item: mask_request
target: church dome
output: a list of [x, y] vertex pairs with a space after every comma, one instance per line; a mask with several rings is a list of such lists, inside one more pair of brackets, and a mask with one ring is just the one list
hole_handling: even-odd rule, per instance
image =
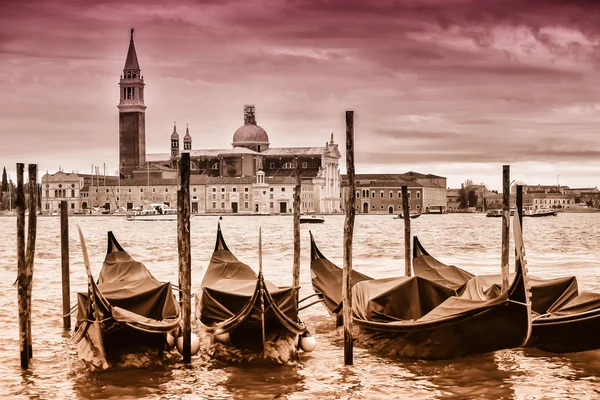
[[244, 125], [243, 125], [235, 131], [232, 144], [235, 147], [245, 147], [258, 152], [268, 149], [269, 143], [269, 139], [267, 133], [263, 128], [256, 124], [255, 113], [255, 109], [254, 105], [244, 105]]
[[237, 146], [247, 144], [269, 144], [269, 139], [267, 134], [265, 130], [261, 127], [257, 125], [251, 124], [246, 124], [238, 128], [234, 134], [233, 139], [233, 146]]

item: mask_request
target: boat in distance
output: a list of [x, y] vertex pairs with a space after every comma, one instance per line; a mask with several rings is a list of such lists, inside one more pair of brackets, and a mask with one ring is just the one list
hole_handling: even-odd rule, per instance
[[[583, 292], [579, 293], [576, 277], [571, 276], [549, 279], [544, 279], [528, 276], [531, 287], [532, 321], [532, 333], [526, 345], [545, 351], [556, 353], [566, 353], [600, 349], [600, 293]], [[444, 264], [430, 255], [414, 236], [413, 265], [415, 275], [425, 277], [460, 292], [468, 291], [477, 295], [481, 298], [490, 299], [498, 295], [500, 289], [501, 275], [484, 275], [476, 276], [456, 266]]]
[[[279, 363], [287, 363], [297, 352], [297, 348], [301, 338], [307, 335], [308, 331], [298, 315], [298, 297], [299, 287], [278, 287], [264, 279], [261, 260], [258, 275], [247, 265], [239, 261], [228, 248], [224, 240], [219, 223], [215, 248], [201, 285], [201, 291], [195, 294], [196, 316], [199, 320], [203, 329], [210, 337], [216, 357], [233, 362], [263, 360]], [[259, 260], [262, 256], [261, 243], [259, 245]]]
[[127, 212], [126, 217], [127, 221], [158, 221], [177, 220], [177, 209], [172, 208], [166, 205], [161, 203], [153, 203], [146, 207], [141, 210], [131, 210]]
[[324, 217], [323, 216], [311, 215], [301, 215], [300, 218], [300, 222], [301, 224], [306, 223], [324, 223], [325, 221]]
[[[486, 213], [486, 217], [502, 217], [503, 215], [503, 210], [501, 209], [494, 209], [496, 210], [491, 210]], [[515, 215], [515, 211], [516, 210], [512, 209], [510, 211], [510, 216], [514, 216]]]
[[88, 279], [87, 292], [77, 293], [77, 320], [72, 339], [76, 346], [78, 354], [88, 369], [92, 371], [105, 370], [121, 362], [123, 356], [142, 353], [158, 356], [166, 349], [172, 348], [168, 343], [167, 336], [177, 337], [180, 330], [180, 309], [170, 283], [160, 283], [142, 263], [134, 260], [118, 243], [112, 232], [108, 231], [108, 246], [105, 258], [97, 283], [93, 279], [90, 268], [84, 239], [80, 230], [80, 235]]
[[[454, 359], [522, 346], [528, 340], [531, 330], [531, 319], [526, 270], [517, 263], [516, 276], [511, 286], [493, 300], [478, 300], [458, 293], [454, 290], [438, 283], [421, 277], [400, 277], [380, 279], [373, 279], [356, 271], [352, 271], [352, 316], [357, 335], [356, 339], [362, 346], [380, 351], [392, 356], [426, 359]], [[324, 304], [338, 326], [342, 323], [342, 310], [341, 291], [343, 271], [322, 255], [311, 234], [311, 274], [314, 291], [322, 295]]]
[[549, 209], [545, 209], [539, 208], [541, 209], [536, 209], [535, 211], [523, 213], [523, 217], [538, 217], [553, 216], [557, 216], [558, 211], [557, 210]]
[[[411, 219], [415, 219], [421, 216], [422, 213], [409, 213], [409, 218]], [[393, 218], [395, 219], [403, 219], [403, 214], [398, 214], [398, 215]]]

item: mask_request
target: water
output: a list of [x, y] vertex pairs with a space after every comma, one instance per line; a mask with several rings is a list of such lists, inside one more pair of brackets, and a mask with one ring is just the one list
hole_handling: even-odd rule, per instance
[[[29, 371], [21, 371], [19, 364], [17, 293], [13, 283], [16, 277], [16, 221], [14, 217], [0, 218], [0, 337], [0, 398], [165, 399], [193, 398], [288, 399], [340, 398], [412, 399], [513, 398], [523, 399], [564, 398], [586, 399], [600, 397], [600, 351], [566, 355], [556, 355], [529, 350], [508, 350], [489, 355], [459, 360], [430, 362], [387, 358], [356, 346], [354, 366], [343, 366], [343, 343], [323, 307], [319, 304], [300, 313], [318, 341], [317, 350], [286, 366], [231, 366], [212, 360], [200, 351], [190, 366], [181, 365], [179, 356], [173, 356], [167, 363], [140, 370], [117, 371], [94, 374], [86, 372], [62, 327], [59, 217], [39, 217], [33, 295], [33, 337], [34, 357]], [[600, 214], [561, 214], [557, 217], [525, 219], [524, 236], [530, 274], [542, 277], [576, 275], [581, 289], [600, 291], [597, 268], [600, 257]], [[70, 217], [72, 305], [77, 291], [85, 290], [85, 273], [76, 228], [80, 224], [86, 237], [93, 271], [97, 277], [106, 249], [106, 230], [113, 230], [117, 238], [133, 257], [145, 263], [159, 280], [177, 281], [176, 221], [136, 222], [114, 217]], [[414, 234], [418, 235], [427, 250], [442, 261], [460, 266], [476, 273], [498, 273], [500, 261], [500, 219], [468, 214], [425, 215], [411, 221]], [[263, 227], [264, 276], [278, 285], [290, 284], [293, 253], [292, 216], [263, 217], [235, 216], [221, 221], [226, 242], [237, 257], [256, 269], [258, 225]], [[386, 215], [357, 215], [354, 243], [354, 268], [375, 277], [397, 276], [404, 271], [403, 222]], [[301, 297], [312, 294], [309, 267], [309, 229], [311, 229], [323, 254], [337, 264], [342, 265], [343, 216], [327, 216], [325, 224], [301, 225], [302, 245]], [[192, 217], [192, 292], [197, 291], [215, 244], [217, 217]]]

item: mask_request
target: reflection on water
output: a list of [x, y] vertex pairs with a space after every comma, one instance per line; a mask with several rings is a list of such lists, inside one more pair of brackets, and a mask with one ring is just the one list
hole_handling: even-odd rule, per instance
[[[33, 333], [34, 357], [30, 371], [21, 371], [19, 367], [16, 289], [12, 284], [16, 276], [15, 218], [2, 217], [0, 224], [0, 294], [0, 397], [110, 399], [164, 398], [299, 399], [330, 398], [492, 399], [591, 398], [600, 397], [600, 351], [556, 356], [531, 349], [506, 350], [494, 354], [452, 361], [422, 361], [390, 358], [363, 348], [355, 347], [354, 366], [343, 366], [343, 342], [322, 306], [316, 305], [300, 313], [318, 341], [318, 349], [285, 366], [245, 365], [232, 366], [212, 360], [201, 350], [190, 366], [183, 366], [176, 352], [163, 363], [140, 370], [118, 370], [95, 374], [88, 373], [77, 358], [75, 349], [62, 329], [61, 304], [59, 218], [39, 218], [33, 296]], [[600, 281], [597, 277], [597, 261], [600, 257], [600, 214], [562, 214], [555, 218], [527, 219], [524, 226], [529, 272], [540, 277], [576, 275], [583, 290], [600, 290]], [[85, 273], [75, 227], [77, 223], [84, 229], [93, 271], [97, 276], [106, 250], [106, 230], [113, 230], [121, 244], [136, 258], [145, 263], [159, 280], [177, 281], [176, 221], [130, 222], [114, 217], [72, 217], [70, 233], [72, 305], [77, 291], [85, 289]], [[444, 262], [461, 266], [479, 273], [498, 273], [500, 262], [500, 220], [479, 215], [424, 215], [410, 224], [429, 252]], [[226, 217], [221, 221], [226, 242], [237, 257], [257, 269], [257, 226], [263, 226], [264, 275], [275, 284], [289, 285], [291, 281], [293, 242], [291, 216], [249, 217]], [[356, 219], [353, 264], [356, 269], [375, 277], [401, 275], [404, 269], [403, 224], [391, 216], [358, 215]], [[302, 228], [302, 248], [301, 297], [311, 294], [309, 265], [308, 230], [312, 231], [323, 253], [341, 266], [344, 216], [326, 216], [326, 223]], [[217, 217], [193, 217], [192, 222], [192, 291], [197, 291], [214, 246]]]

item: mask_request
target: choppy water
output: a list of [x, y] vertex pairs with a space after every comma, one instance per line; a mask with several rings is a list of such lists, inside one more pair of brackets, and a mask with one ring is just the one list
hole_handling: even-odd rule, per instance
[[[343, 344], [322, 306], [316, 305], [301, 314], [320, 344], [314, 352], [289, 365], [281, 366], [231, 366], [214, 361], [202, 354], [194, 357], [191, 366], [181, 365], [178, 355], [165, 364], [141, 370], [114, 371], [96, 374], [88, 373], [77, 358], [75, 349], [62, 329], [59, 217], [39, 217], [33, 291], [33, 338], [34, 356], [29, 372], [19, 368], [17, 293], [13, 283], [16, 277], [16, 221], [14, 217], [3, 217], [0, 223], [0, 398], [140, 398], [191, 399], [195, 398], [294, 399], [335, 398], [418, 399], [507, 398], [530, 399], [553, 398], [600, 398], [600, 351], [566, 355], [555, 355], [535, 351], [511, 350], [462, 360], [429, 362], [386, 358], [356, 346], [354, 366], [343, 366]], [[597, 274], [600, 256], [600, 214], [562, 214], [557, 217], [525, 219], [524, 234], [530, 273], [542, 277], [576, 275], [582, 289], [600, 291], [600, 280]], [[76, 232], [77, 223], [82, 227], [86, 236], [93, 271], [97, 276], [106, 248], [106, 231], [111, 229], [129, 254], [146, 264], [158, 279], [177, 282], [176, 221], [130, 222], [114, 217], [72, 217], [70, 221], [72, 305], [77, 291], [85, 290], [85, 273]], [[474, 215], [425, 215], [411, 221], [413, 229], [430, 253], [445, 262], [456, 264], [477, 273], [498, 273], [500, 261], [500, 219]], [[263, 226], [263, 252], [265, 277], [278, 285], [290, 284], [293, 253], [292, 216], [264, 217], [224, 217], [222, 224], [226, 242], [239, 259], [256, 268], [258, 226]], [[354, 268], [375, 277], [397, 276], [404, 271], [403, 224], [391, 216], [357, 215], [354, 243]], [[328, 258], [341, 265], [344, 216], [326, 216], [326, 224], [301, 226], [302, 242], [301, 297], [311, 294], [308, 229], [312, 229], [320, 248]], [[193, 217], [192, 238], [193, 292], [198, 289], [214, 245], [217, 217]]]

